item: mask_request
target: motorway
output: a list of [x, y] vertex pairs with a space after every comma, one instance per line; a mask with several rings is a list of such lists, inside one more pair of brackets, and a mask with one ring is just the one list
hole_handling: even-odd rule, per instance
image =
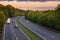
[[27, 28], [36, 34], [40, 37], [44, 39], [45, 40], [60, 40], [60, 34], [56, 33], [45, 28], [38, 25], [31, 22], [24, 18], [26, 17], [22, 16], [20, 18], [19, 16], [19, 21]]
[[[5, 24], [4, 26], [3, 39], [4, 40], [29, 40], [28, 36], [25, 34], [23, 32], [19, 27], [17, 28], [15, 28], [16, 24], [16, 22], [14, 18], [13, 19], [12, 17], [11, 22], [10, 24]], [[13, 22], [14, 20], [14, 24]]]

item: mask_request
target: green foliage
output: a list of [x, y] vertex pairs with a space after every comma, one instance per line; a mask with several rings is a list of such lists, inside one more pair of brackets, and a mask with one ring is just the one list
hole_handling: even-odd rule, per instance
[[59, 3], [56, 9], [59, 11], [60, 11], [60, 5]]
[[0, 5], [0, 31], [2, 31], [3, 27], [3, 26], [5, 22], [8, 17], [13, 17], [23, 15], [25, 15], [25, 11], [20, 9], [14, 8], [13, 6], [9, 5], [5, 6], [1, 4]]
[[28, 29], [23, 25], [22, 25], [18, 19], [17, 17], [16, 20], [17, 23], [23, 31], [25, 33], [29, 36], [31, 40], [44, 40], [38, 36], [34, 33]]
[[25, 13], [26, 11], [19, 9], [15, 9], [15, 11], [13, 15], [14, 16], [21, 16], [25, 15]]
[[2, 30], [4, 22], [6, 21], [6, 16], [3, 11], [0, 11], [0, 32]]
[[57, 10], [52, 11], [54, 10], [43, 12], [33, 11], [29, 10], [25, 15], [25, 18], [29, 20], [37, 23], [41, 25], [45, 26], [58, 30], [60, 30], [60, 5], [57, 5], [59, 6], [55, 9]]
[[13, 6], [9, 5], [7, 5], [6, 8], [8, 15], [8, 17], [13, 17], [14, 11], [15, 13], [15, 8]]

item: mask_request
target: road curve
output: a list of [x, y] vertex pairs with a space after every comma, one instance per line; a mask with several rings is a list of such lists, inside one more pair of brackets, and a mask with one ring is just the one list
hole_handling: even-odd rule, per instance
[[31, 40], [27, 37], [28, 36], [24, 34], [20, 27], [16, 28], [15, 27], [17, 24], [15, 19], [14, 18], [11, 20], [15, 22], [11, 24], [14, 26], [12, 27], [15, 33], [18, 40]]
[[[11, 22], [10, 24], [5, 24], [4, 26], [3, 39], [4, 40], [29, 40], [28, 36], [27, 38], [26, 36], [19, 27], [17, 28], [15, 28], [16, 24], [14, 17], [13, 19], [12, 17]], [[14, 24], [13, 22], [14, 19]]]
[[45, 28], [33, 23], [27, 20], [26, 20], [24, 16], [20, 16], [19, 19], [20, 22], [26, 27], [30, 30], [34, 32], [36, 34], [41, 37], [45, 40], [60, 40], [60, 34], [53, 32]]
[[16, 38], [12, 29], [11, 30], [11, 25], [9, 24], [5, 24], [4, 27], [5, 30], [4, 31], [3, 40], [16, 40]]

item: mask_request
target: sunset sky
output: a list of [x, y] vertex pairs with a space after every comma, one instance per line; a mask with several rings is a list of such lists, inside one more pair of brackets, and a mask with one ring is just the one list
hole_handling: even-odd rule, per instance
[[60, 2], [55, 1], [51, 1], [41, 2], [31, 2], [27, 1], [29, 2], [24, 1], [20, 2], [14, 1], [7, 2], [9, 1], [0, 1], [0, 4], [6, 5], [10, 4], [9, 5], [15, 6], [13, 7], [21, 9], [26, 9], [37, 10], [41, 10], [54, 9], [56, 7], [57, 7], [58, 4], [60, 4]]

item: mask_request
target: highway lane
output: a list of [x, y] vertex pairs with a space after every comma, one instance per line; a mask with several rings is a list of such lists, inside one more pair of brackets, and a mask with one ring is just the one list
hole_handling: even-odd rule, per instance
[[34, 32], [36, 34], [41, 37], [45, 40], [60, 40], [60, 34], [58, 34], [47, 29], [43, 27], [38, 26], [38, 25], [31, 22], [25, 19], [24, 16], [20, 16], [22, 17], [19, 17], [19, 21], [26, 27], [30, 30]]
[[13, 24], [12, 20], [13, 21], [14, 20], [16, 19], [11, 18], [13, 19], [11, 19], [11, 23], [9, 24], [5, 24], [4, 27], [3, 40], [30, 40], [23, 32], [20, 28], [15, 28], [16, 23], [15, 22], [15, 20]]
[[15, 27], [17, 24], [15, 19], [13, 19], [11, 20], [15, 22], [11, 24], [14, 26], [12, 27], [15, 33], [18, 40], [30, 40], [30, 38], [25, 34], [23, 32], [19, 26], [17, 27], [19, 28], [15, 28]]
[[4, 31], [4, 36], [3, 40], [16, 40], [16, 38], [14, 34], [12, 29], [10, 28], [13, 27], [9, 24], [5, 24], [4, 27], [5, 31], [4, 29], [5, 33]]

